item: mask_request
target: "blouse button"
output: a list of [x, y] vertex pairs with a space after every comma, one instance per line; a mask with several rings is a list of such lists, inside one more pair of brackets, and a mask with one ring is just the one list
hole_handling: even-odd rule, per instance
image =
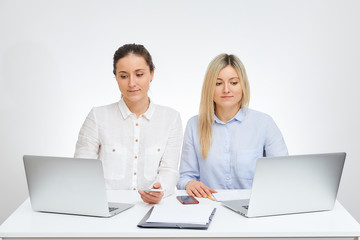
[[134, 158], [137, 159], [139, 157], [135, 156]]
[[158, 148], [157, 150], [159, 153], [160, 149], [160, 148]]
[[134, 172], [134, 175], [136, 175], [136, 172]]
[[115, 149], [111, 150], [114, 152], [115, 152]]
[[136, 123], [136, 127], [137, 126], [140, 124]]
[[138, 142], [138, 139], [136, 139], [135, 142]]
[[133, 188], [133, 190], [136, 190], [136, 188]]

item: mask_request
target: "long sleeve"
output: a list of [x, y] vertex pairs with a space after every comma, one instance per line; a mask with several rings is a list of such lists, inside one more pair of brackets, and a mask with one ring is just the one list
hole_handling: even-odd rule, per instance
[[92, 158], [96, 159], [99, 158], [99, 149], [100, 145], [98, 128], [94, 111], [94, 107], [88, 115], [80, 130], [77, 143], [76, 144], [76, 148], [74, 156], [77, 158]]
[[165, 149], [164, 153], [162, 157], [158, 171], [157, 181], [159, 181], [165, 190], [165, 197], [173, 193], [177, 182], [179, 178], [178, 166], [179, 164], [179, 158], [183, 132], [182, 129], [182, 125], [181, 121], [180, 114], [177, 114], [174, 121], [171, 125], [172, 126], [170, 130]]
[[184, 189], [188, 181], [193, 180], [199, 180], [200, 174], [199, 170], [199, 166], [196, 152], [195, 145], [197, 142], [196, 136], [194, 136], [194, 125], [193, 123], [197, 121], [197, 118], [191, 118], [188, 123], [185, 131], [183, 144], [181, 156], [180, 171], [180, 179], [177, 185], [177, 189]]
[[156, 105], [151, 102], [148, 109], [145, 113], [138, 116], [130, 111], [122, 98], [119, 102], [103, 106], [93, 108], [88, 115], [83, 125], [80, 130], [75, 152], [75, 157], [80, 158], [94, 158], [102, 161], [105, 181], [107, 189], [148, 189], [155, 182], [160, 182], [163, 188], [166, 189], [166, 195], [173, 193], [176, 184], [179, 177], [178, 168], [180, 151], [182, 140], [182, 126], [180, 116], [178, 112], [170, 108]]
[[232, 119], [225, 123], [214, 116], [214, 122], [212, 126], [212, 143], [208, 152], [207, 158], [204, 160], [200, 153], [200, 147], [198, 141], [198, 130], [197, 117], [190, 118], [185, 132], [180, 167], [180, 179], [177, 185], [178, 189], [184, 189], [188, 181], [193, 180], [201, 181], [207, 186], [214, 189], [247, 189], [251, 188], [257, 159], [264, 156], [275, 156], [288, 155], [288, 151], [283, 136], [273, 120], [269, 115], [249, 109], [241, 109]]
[[266, 130], [265, 140], [264, 149], [264, 154], [266, 157], [277, 156], [281, 156], [288, 155], [288, 150], [281, 132], [272, 118], [270, 116]]

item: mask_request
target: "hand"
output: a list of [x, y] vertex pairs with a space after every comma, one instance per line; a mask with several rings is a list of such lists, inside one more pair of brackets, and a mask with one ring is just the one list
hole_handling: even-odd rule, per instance
[[[140, 190], [138, 191], [143, 201], [147, 203], [154, 204], [159, 203], [161, 200], [164, 194], [164, 192], [146, 192], [142, 190]], [[161, 184], [158, 182], [156, 182], [153, 186], [152, 188], [157, 189], [162, 189]]]
[[205, 198], [212, 195], [212, 193], [216, 193], [216, 191], [206, 186], [206, 185], [199, 181], [191, 180], [186, 184], [185, 189], [189, 196], [203, 197]]

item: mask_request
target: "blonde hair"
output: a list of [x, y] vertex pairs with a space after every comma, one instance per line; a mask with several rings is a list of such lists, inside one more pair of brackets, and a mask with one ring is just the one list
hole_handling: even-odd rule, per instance
[[237, 73], [240, 79], [240, 84], [242, 88], [242, 97], [239, 103], [239, 109], [247, 109], [249, 103], [250, 97], [250, 91], [248, 79], [246, 73], [245, 68], [240, 59], [234, 55], [220, 54], [211, 61], [207, 69], [203, 83], [199, 113], [198, 121], [199, 129], [199, 141], [201, 149], [201, 154], [204, 159], [206, 159], [212, 142], [212, 125], [214, 121], [215, 108], [215, 104], [213, 99], [215, 90], [216, 81], [218, 77], [220, 71], [224, 68], [229, 65], [233, 67]]

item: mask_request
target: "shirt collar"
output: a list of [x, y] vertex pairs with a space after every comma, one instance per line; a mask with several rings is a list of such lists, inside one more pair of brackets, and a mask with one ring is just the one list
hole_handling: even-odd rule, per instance
[[151, 100], [150, 98], [150, 103], [148, 108], [147, 111], [143, 114], [142, 114], [146, 119], [151, 120], [151, 118], [153, 114], [155, 109], [155, 105], [154, 104]]
[[234, 117], [226, 123], [225, 123], [219, 119], [215, 114], [214, 117], [214, 122], [221, 124], [226, 124], [234, 122], [232, 121], [237, 121], [242, 122], [244, 119], [246, 115], [246, 109], [240, 109]]
[[[131, 112], [124, 101], [124, 100], [125, 99], [121, 98], [118, 104], [120, 111], [124, 119], [125, 119], [132, 115], [136, 115], [135, 114]], [[150, 98], [150, 103], [148, 108], [146, 112], [142, 114], [142, 116], [149, 120], [150, 120], [154, 112], [155, 107], [154, 103], [153, 103]]]

